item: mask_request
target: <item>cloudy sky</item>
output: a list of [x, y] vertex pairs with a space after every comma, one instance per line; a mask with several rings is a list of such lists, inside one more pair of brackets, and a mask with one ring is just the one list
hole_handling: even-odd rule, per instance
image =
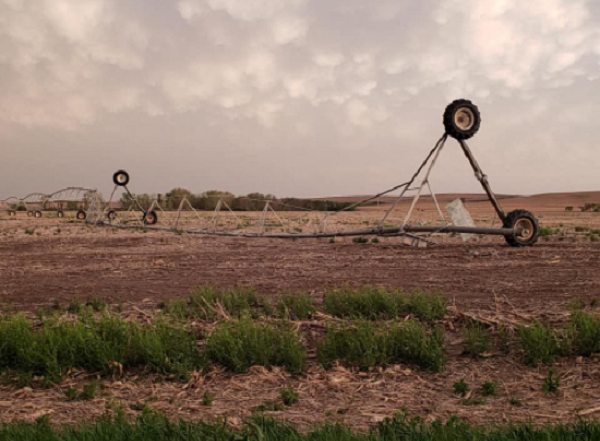
[[[480, 133], [469, 142], [496, 192], [528, 194], [559, 191], [600, 190], [600, 1], [594, 0], [123, 0], [0, 0], [0, 198], [73, 185], [110, 189], [112, 172], [122, 167], [132, 174], [131, 189], [137, 192], [163, 192], [177, 185], [196, 191], [219, 189], [240, 193], [259, 191], [285, 196], [316, 196], [372, 193], [405, 181], [442, 133], [441, 115], [447, 103], [456, 98], [469, 98], [479, 106], [483, 120]], [[456, 142], [448, 143], [432, 181], [437, 192], [478, 190], [477, 184]]]

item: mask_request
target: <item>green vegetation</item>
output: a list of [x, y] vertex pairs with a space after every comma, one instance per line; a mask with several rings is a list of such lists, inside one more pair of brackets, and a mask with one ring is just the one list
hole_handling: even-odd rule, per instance
[[547, 375], [543, 380], [542, 385], [542, 391], [546, 394], [553, 393], [557, 392], [560, 386], [560, 377], [556, 376], [553, 369], [550, 369]]
[[339, 329], [329, 328], [324, 340], [318, 347], [317, 355], [319, 362], [327, 366], [337, 361], [341, 361], [348, 365], [358, 366], [361, 370], [366, 370], [375, 366], [397, 363], [412, 363], [424, 368], [434, 371], [441, 371], [446, 363], [444, 348], [444, 332], [439, 327], [430, 333], [425, 325], [416, 320], [411, 320], [386, 327], [379, 327], [370, 322], [360, 321], [353, 327], [346, 326]]
[[326, 313], [336, 317], [356, 319], [390, 319], [411, 314], [425, 321], [431, 321], [443, 318], [446, 313], [446, 300], [441, 296], [416, 289], [412, 295], [407, 295], [401, 290], [388, 290], [384, 288], [366, 287], [355, 289], [346, 287], [327, 291], [324, 296], [324, 308]]
[[33, 423], [24, 422], [5, 424], [0, 427], [0, 440], [37, 440], [70, 441], [90, 440], [99, 441], [163, 441], [176, 439], [185, 440], [242, 441], [262, 440], [267, 441], [379, 441], [387, 440], [410, 441], [506, 441], [584, 441], [600, 439], [600, 423], [581, 421], [574, 424], [541, 426], [535, 425], [520, 425], [481, 427], [472, 426], [456, 418], [451, 418], [446, 422], [438, 421], [427, 423], [418, 418], [410, 418], [400, 415], [377, 424], [366, 432], [355, 432], [343, 425], [327, 424], [313, 429], [308, 433], [301, 434], [293, 426], [259, 415], [247, 421], [241, 431], [232, 430], [223, 420], [210, 424], [201, 422], [171, 421], [165, 416], [146, 407], [135, 421], [130, 421], [120, 412], [115, 416], [105, 415], [93, 424], [53, 427], [49, 417], [44, 417]]
[[542, 237], [548, 237], [552, 235], [553, 233], [552, 229], [547, 227], [540, 227], [539, 232], [539, 236]]
[[465, 382], [464, 378], [461, 378], [461, 379], [453, 384], [453, 389], [455, 394], [457, 394], [461, 396], [465, 396], [468, 392], [469, 391], [469, 387], [467, 383]]
[[463, 354], [470, 355], [476, 357], [481, 357], [484, 353], [488, 351], [490, 346], [491, 332], [489, 329], [477, 322], [472, 322], [463, 330], [463, 334], [465, 341]]
[[535, 366], [541, 363], [545, 364], [553, 362], [558, 356], [575, 355], [588, 357], [595, 353], [600, 352], [600, 319], [597, 315], [585, 312], [579, 308], [574, 308], [574, 311], [566, 328], [554, 330], [536, 321], [531, 326], [519, 329], [518, 333], [521, 345], [525, 351], [527, 363]]
[[290, 406], [299, 402], [299, 394], [291, 387], [293, 386], [289, 386], [280, 390], [280, 395], [283, 402], [285, 406]]
[[198, 318], [210, 321], [213, 321], [220, 317], [227, 316], [238, 318], [245, 314], [250, 314], [257, 311], [263, 305], [254, 289], [241, 287], [223, 290], [208, 286], [193, 289], [187, 300], [174, 300], [162, 305], [164, 312], [176, 318], [181, 319]]
[[294, 294], [288, 293], [281, 298], [277, 304], [277, 312], [279, 317], [283, 318], [287, 318], [295, 320], [307, 320], [314, 316], [316, 312], [316, 306], [314, 300], [306, 293], [296, 293]]
[[299, 334], [287, 324], [278, 325], [255, 323], [248, 318], [243, 318], [237, 322], [227, 322], [219, 325], [208, 337], [205, 349], [205, 356], [208, 362], [220, 364], [235, 372], [244, 372], [253, 365], [272, 366], [285, 366], [291, 372], [300, 372], [305, 364], [306, 352], [301, 342]]
[[41, 329], [35, 329], [23, 315], [9, 315], [0, 319], [0, 370], [7, 369], [55, 378], [59, 378], [62, 373], [74, 368], [107, 374], [113, 372], [115, 366], [127, 368], [143, 367], [157, 373], [183, 374], [199, 366], [200, 360], [195, 337], [183, 329], [160, 322], [145, 326], [125, 322], [117, 318], [106, 315], [98, 319], [74, 322], [45, 323]]
[[488, 381], [484, 382], [481, 388], [481, 392], [483, 396], [487, 397], [492, 396], [496, 396], [497, 394], [497, 388], [498, 384], [497, 381]]
[[354, 239], [353, 237], [353, 242], [359, 244], [365, 244], [369, 243], [369, 239], [366, 237], [355, 237]]
[[205, 391], [203, 395], [203, 398], [202, 402], [204, 406], [208, 407], [212, 407], [214, 400], [214, 395], [209, 392], [210, 391]]
[[525, 351], [526, 363], [536, 366], [540, 363], [552, 363], [558, 354], [559, 345], [558, 338], [555, 332], [538, 321], [535, 321], [531, 326], [520, 328], [518, 332], [520, 342]]

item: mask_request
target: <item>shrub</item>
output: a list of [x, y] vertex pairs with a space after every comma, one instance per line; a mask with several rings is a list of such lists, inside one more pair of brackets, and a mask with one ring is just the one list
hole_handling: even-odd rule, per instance
[[287, 294], [282, 297], [277, 304], [277, 312], [279, 317], [300, 320], [309, 320], [316, 312], [316, 306], [314, 301], [307, 293], [299, 293], [295, 294]]
[[12, 369], [22, 372], [31, 372], [37, 375], [46, 375], [55, 378], [66, 370], [77, 368], [110, 374], [115, 364], [125, 368], [144, 367], [154, 372], [184, 374], [199, 365], [200, 359], [194, 336], [180, 328], [168, 326], [161, 322], [145, 326], [125, 322], [118, 318], [106, 315], [99, 319], [87, 318], [85, 322], [62, 322], [55, 325], [47, 321], [41, 330], [34, 330], [30, 322], [22, 315], [11, 315], [0, 320], [0, 369]]
[[573, 349], [576, 354], [588, 357], [595, 353], [600, 351], [600, 317], [581, 311], [572, 314], [570, 323], [570, 327]]
[[205, 354], [207, 361], [220, 364], [235, 372], [245, 372], [253, 365], [270, 366], [284, 366], [291, 372], [300, 372], [304, 366], [306, 354], [299, 335], [287, 324], [278, 326], [269, 324], [254, 323], [246, 317], [236, 322], [229, 322], [219, 325], [209, 336], [206, 343]]
[[329, 328], [325, 338], [318, 347], [317, 356], [319, 361], [325, 365], [329, 365], [338, 360], [350, 365], [356, 366], [363, 370], [379, 365], [394, 363], [412, 363], [424, 368], [440, 372], [445, 364], [444, 343], [444, 334], [438, 327], [430, 334], [427, 328], [416, 320], [412, 320], [387, 327], [377, 327], [369, 322], [360, 322], [354, 327], [346, 327], [339, 329]]
[[479, 357], [489, 350], [491, 335], [491, 331], [487, 328], [477, 322], [472, 322], [463, 330], [463, 334], [465, 341], [465, 345], [463, 353], [469, 355], [476, 357]]
[[523, 327], [518, 330], [518, 334], [520, 342], [525, 352], [527, 363], [536, 366], [540, 363], [550, 363], [554, 361], [559, 351], [559, 342], [556, 333], [536, 320], [530, 327]]
[[369, 243], [369, 239], [365, 237], [355, 237], [354, 239], [353, 237], [353, 242], [359, 244], [365, 244]]
[[325, 312], [336, 317], [347, 318], [376, 319], [382, 318], [389, 319], [409, 314], [413, 314], [423, 320], [430, 321], [443, 318], [446, 312], [446, 303], [443, 297], [420, 290], [416, 290], [411, 296], [407, 295], [401, 290], [389, 290], [367, 286], [359, 289], [353, 289], [348, 287], [327, 291], [324, 296], [324, 306]]
[[247, 314], [252, 312], [261, 306], [261, 302], [254, 289], [242, 287], [224, 290], [221, 290], [214, 287], [206, 286], [193, 289], [187, 300], [176, 299], [169, 302], [164, 306], [165, 313], [169, 314], [179, 319], [196, 318], [213, 321], [223, 312], [233, 317], [240, 318], [243, 314]]

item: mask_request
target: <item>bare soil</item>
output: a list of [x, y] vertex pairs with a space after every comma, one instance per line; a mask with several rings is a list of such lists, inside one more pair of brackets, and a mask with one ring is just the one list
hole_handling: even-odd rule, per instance
[[[545, 203], [542, 198], [517, 201], [518, 207], [535, 210], [542, 225], [558, 231], [532, 248], [513, 248], [506, 246], [502, 237], [476, 237], [464, 245], [458, 237], [435, 238], [440, 244], [426, 248], [408, 248], [396, 238], [382, 238], [378, 244], [356, 244], [350, 240], [270, 240], [184, 235], [156, 232], [127, 231], [93, 227], [47, 217], [38, 221], [20, 214], [16, 220], [0, 215], [0, 304], [31, 311], [42, 305], [96, 296], [151, 312], [156, 302], [187, 295], [191, 287], [204, 284], [226, 287], [241, 285], [255, 287], [262, 295], [277, 296], [289, 290], [308, 290], [319, 302], [325, 289], [342, 285], [377, 285], [395, 288], [425, 288], [444, 294], [457, 310], [495, 316], [499, 303], [513, 311], [514, 317], [531, 316], [549, 318], [566, 313], [569, 302], [600, 297], [600, 243], [591, 241], [589, 233], [575, 227], [600, 228], [600, 215], [592, 213], [564, 212], [561, 206], [578, 205], [572, 198], [562, 197]], [[251, 414], [251, 409], [269, 400], [277, 400], [279, 389], [291, 383], [300, 392], [300, 403], [273, 415], [307, 427], [323, 421], [339, 421], [361, 428], [403, 409], [426, 418], [445, 418], [455, 414], [477, 424], [524, 421], [573, 421], [580, 415], [597, 415], [600, 375], [597, 358], [562, 360], [554, 366], [563, 379], [559, 394], [543, 395], [540, 384], [549, 367], [531, 368], [524, 366], [518, 354], [509, 356], [494, 354], [478, 361], [460, 355], [462, 336], [449, 325], [450, 362], [443, 374], [430, 374], [402, 364], [366, 374], [339, 368], [326, 371], [312, 362], [305, 377], [293, 377], [278, 369], [255, 368], [248, 375], [233, 375], [218, 371], [196, 376], [187, 384], [160, 381], [147, 375], [101, 380], [104, 386], [98, 398], [88, 402], [67, 402], [62, 389], [89, 381], [89, 374], [73, 375], [51, 389], [16, 389], [14, 385], [0, 386], [0, 421], [32, 420], [49, 412], [56, 423], [90, 420], [104, 413], [108, 405], [121, 405], [131, 414], [139, 413], [129, 407], [143, 402], [176, 417], [199, 419], [226, 416], [234, 426]], [[477, 388], [486, 380], [499, 380], [499, 394], [475, 406], [466, 405], [452, 391], [452, 383], [463, 377], [471, 385], [473, 397], [478, 396]], [[381, 216], [382, 205], [347, 215], [347, 224], [375, 223]], [[469, 207], [480, 224], [494, 224], [491, 210], [476, 203]], [[418, 215], [428, 219], [435, 215], [432, 202], [426, 200]], [[201, 406], [202, 396], [207, 390], [215, 395], [214, 407]], [[520, 398], [522, 406], [511, 405], [511, 398]], [[502, 201], [509, 210], [514, 202]]]

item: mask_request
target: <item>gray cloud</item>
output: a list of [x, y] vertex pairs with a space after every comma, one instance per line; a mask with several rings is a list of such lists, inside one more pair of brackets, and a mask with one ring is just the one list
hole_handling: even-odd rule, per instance
[[[596, 188], [600, 157], [592, 134], [600, 108], [600, 8], [591, 0], [493, 0], [365, 1], [351, 0], [181, 0], [177, 2], [97, 0], [0, 0], [0, 133], [4, 155], [0, 170], [0, 193], [23, 193], [66, 185], [92, 185], [107, 189], [111, 171], [122, 166], [131, 170], [137, 190], [162, 192], [178, 184], [197, 190], [220, 188], [240, 192], [257, 190], [283, 195], [323, 195], [373, 192], [405, 179], [442, 131], [440, 115], [448, 101], [461, 96], [473, 99], [483, 111], [483, 126], [472, 145], [498, 191], [525, 193]], [[467, 167], [456, 148], [445, 151], [435, 184], [438, 191], [471, 190], [477, 188]]]

